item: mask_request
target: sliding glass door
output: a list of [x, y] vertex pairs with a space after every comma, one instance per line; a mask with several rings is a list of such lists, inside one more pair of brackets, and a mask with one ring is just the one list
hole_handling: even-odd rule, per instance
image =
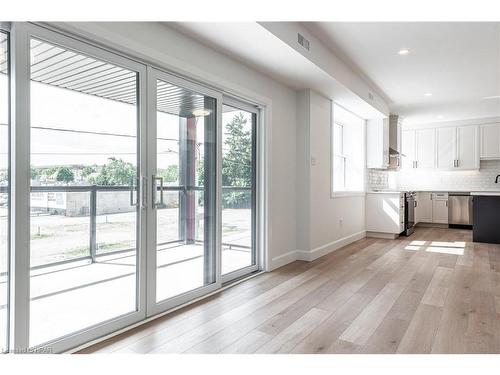
[[[52, 352], [64, 351], [215, 291], [224, 283], [259, 269], [257, 231], [257, 137], [258, 111], [255, 107], [226, 98], [220, 92], [80, 41], [31, 24], [15, 23], [12, 34], [14, 98], [10, 107], [14, 124], [9, 135], [9, 78], [7, 33], [0, 33], [0, 351], [7, 350], [8, 335], [12, 350], [35, 348]], [[9, 264], [15, 270], [12, 284], [16, 292], [9, 298]], [[9, 170], [9, 137], [15, 140], [12, 150], [13, 172]], [[9, 253], [9, 244], [16, 250]]]
[[150, 110], [149, 115], [149, 159], [152, 190], [149, 234], [148, 289], [150, 298], [148, 314], [153, 314], [218, 288], [216, 223], [217, 219], [217, 128], [220, 99], [218, 94], [151, 68], [149, 75]]
[[257, 168], [256, 149], [258, 108], [246, 104], [226, 99], [223, 106], [222, 127], [222, 194], [221, 198], [222, 212], [222, 274], [225, 281], [245, 275], [258, 269], [258, 256], [256, 242], [256, 175]]
[[140, 101], [142, 97], [140, 85], [146, 69], [132, 62], [53, 34], [30, 36], [30, 175], [30, 258], [29, 347], [62, 341], [94, 328], [94, 332], [104, 333], [109, 323], [109, 329], [135, 321], [145, 316], [145, 310], [140, 301], [140, 268], [143, 249], [141, 244], [142, 210], [138, 186], [141, 172], [141, 118]]
[[10, 121], [9, 110], [9, 42], [8, 33], [0, 30], [0, 353], [7, 351], [8, 347], [8, 314], [9, 310], [8, 306], [9, 276], [9, 232], [10, 228], [9, 213], [9, 192], [10, 188], [9, 169], [9, 125]]

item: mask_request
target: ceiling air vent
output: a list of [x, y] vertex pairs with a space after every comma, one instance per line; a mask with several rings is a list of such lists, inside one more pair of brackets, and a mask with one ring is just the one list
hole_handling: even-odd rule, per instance
[[309, 51], [310, 49], [310, 44], [309, 40], [307, 40], [304, 36], [299, 33], [298, 34], [298, 43], [302, 46], [307, 50]]

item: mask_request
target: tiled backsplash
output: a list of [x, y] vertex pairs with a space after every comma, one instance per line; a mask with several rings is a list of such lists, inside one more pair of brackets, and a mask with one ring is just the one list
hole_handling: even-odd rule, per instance
[[367, 189], [370, 190], [389, 189], [389, 171], [380, 170], [368, 169], [367, 176]]
[[397, 171], [369, 170], [367, 174], [367, 189], [373, 189], [419, 190], [444, 190], [457, 191], [500, 190], [500, 182], [497, 184], [494, 182], [496, 175], [500, 174], [500, 160], [495, 160], [491, 161], [481, 161], [480, 170], [476, 171], [454, 171], [432, 170], [407, 170]]

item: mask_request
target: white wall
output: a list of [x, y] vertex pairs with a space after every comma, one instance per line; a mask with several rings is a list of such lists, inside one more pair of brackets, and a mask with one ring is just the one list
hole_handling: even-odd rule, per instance
[[296, 98], [295, 91], [198, 42], [182, 34], [165, 24], [146, 22], [122, 23], [59, 23], [53, 25], [82, 35], [105, 45], [112, 45], [119, 50], [203, 81], [216, 87], [225, 90], [266, 103], [268, 108], [266, 122], [269, 155], [268, 156], [268, 270], [289, 262], [289, 252], [296, 249], [296, 239], [293, 235], [296, 231], [296, 142]]
[[[365, 237], [365, 225], [364, 196], [336, 197], [331, 197], [331, 148], [330, 140], [331, 130], [331, 113], [330, 100], [308, 89], [297, 93], [297, 109], [303, 112], [298, 115], [298, 160], [307, 161], [298, 165], [297, 176], [297, 184], [300, 192], [307, 195], [301, 195], [297, 215], [298, 220], [297, 241], [297, 259], [312, 260], [360, 238]], [[314, 166], [310, 161], [314, 157]], [[308, 186], [300, 186], [306, 182]], [[305, 219], [308, 215], [309, 221]]]

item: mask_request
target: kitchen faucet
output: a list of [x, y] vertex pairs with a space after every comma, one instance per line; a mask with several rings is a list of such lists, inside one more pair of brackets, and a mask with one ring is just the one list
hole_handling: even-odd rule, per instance
[[500, 175], [497, 175], [495, 181], [495, 183], [498, 183], [498, 178], [499, 180]]

